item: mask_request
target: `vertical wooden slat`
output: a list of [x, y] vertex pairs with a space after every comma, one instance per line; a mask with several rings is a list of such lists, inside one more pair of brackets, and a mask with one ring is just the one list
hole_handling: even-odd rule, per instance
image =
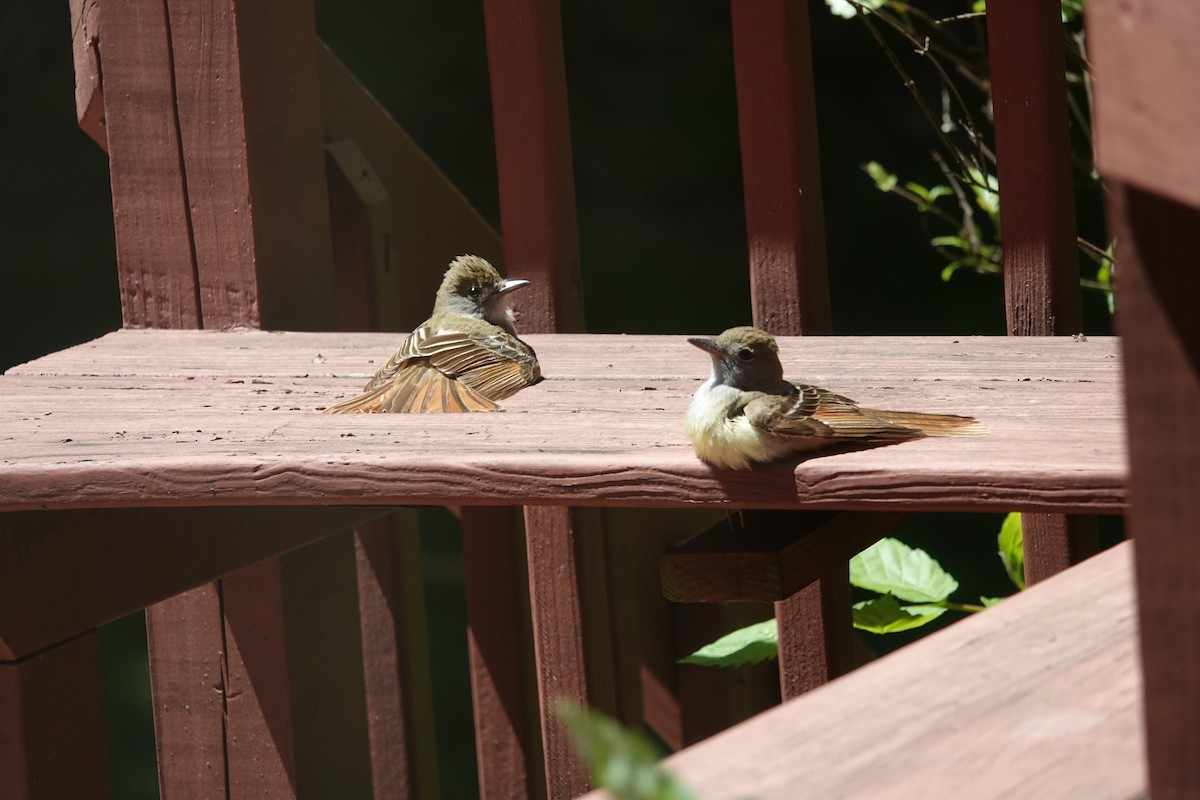
[[[1136, 546], [1137, 591], [1145, 699], [1146, 743], [1150, 782], [1149, 795], [1157, 800], [1181, 800], [1200, 796], [1200, 601], [1200, 494], [1196, 489], [1200, 473], [1200, 320], [1195, 299], [1200, 296], [1200, 273], [1194, 267], [1194, 233], [1200, 226], [1200, 210], [1130, 186], [1111, 186], [1110, 223], [1117, 236], [1120, 289], [1119, 324], [1125, 374], [1124, 382], [1130, 467], [1128, 523]], [[1193, 136], [1192, 130], [1177, 130], [1178, 136]]]
[[118, 266], [124, 324], [129, 327], [199, 328], [200, 307], [195, 284], [195, 263], [173, 81], [170, 38], [164, 4], [159, 0], [112, 0], [104, 5], [103, 79]]
[[355, 550], [362, 638], [363, 666], [374, 794], [376, 798], [393, 797], [434, 798], [439, 796], [436, 744], [433, 732], [432, 692], [416, 512], [409, 509], [355, 528]]
[[[993, 4], [988, 8], [987, 25], [996, 137], [997, 175], [1002, 194], [1001, 219], [1007, 322], [1009, 335], [1047, 335], [1080, 333], [1083, 325], [1067, 110], [1063, 33], [1058, 3], [1041, 0], [1018, 0]], [[1095, 551], [1094, 521], [1072, 520], [1065, 515], [1023, 515], [1022, 522], [1026, 547], [1026, 570], [1031, 583], [1047, 577]]]
[[523, 331], [538, 332], [582, 332], [584, 325], [574, 185], [567, 108], [567, 95], [558, 0], [484, 0], [489, 70], [496, 146], [503, 245], [507, 270], [531, 281], [531, 286], [512, 299]]
[[90, 632], [17, 662], [0, 662], [0, 796], [8, 800], [59, 800], [63, 798], [108, 798], [109, 788], [98, 634]]
[[590, 788], [587, 770], [577, 757], [568, 733], [557, 717], [556, 707], [559, 702], [585, 704], [612, 715], [616, 702], [604, 569], [602, 533], [597, 524], [586, 530], [587, 518], [598, 519], [593, 512], [557, 507], [526, 507], [526, 517], [530, 594], [539, 677], [539, 694], [548, 797], [552, 800], [577, 796]]
[[221, 328], [242, 324], [267, 328], [331, 329], [334, 325], [333, 278], [316, 63], [316, 43], [312, 4], [239, 0], [167, 0], [181, 141], [195, 243], [198, 280], [204, 327]]
[[99, 55], [99, 0], [69, 0], [75, 82], [76, 111], [79, 127], [86, 133], [103, 149], [107, 151], [107, 134], [104, 117], [104, 104]]
[[832, 329], [827, 272], [807, 0], [732, 0], [731, 5], [739, 128], [748, 238], [754, 325], [779, 335], [828, 334]]
[[528, 665], [522, 657], [531, 634], [527, 631], [529, 610], [525, 597], [526, 571], [518, 559], [524, 554], [521, 533], [514, 524], [513, 509], [501, 507], [464, 507], [461, 512], [464, 578], [466, 590], [469, 656], [476, 728], [475, 733], [481, 798], [512, 798], [534, 795], [532, 773], [540, 767], [535, 706], [531, 707], [526, 674]]
[[851, 598], [848, 564], [843, 565], [786, 600], [774, 603], [779, 635], [779, 664], [781, 695], [784, 700], [790, 700], [852, 669], [853, 633], [851, 618]]
[[146, 618], [161, 797], [165, 800], [185, 800], [196, 797], [221, 798], [226, 796], [227, 778], [224, 708], [227, 689], [223, 619], [221, 614], [218, 584], [213, 583], [182, 594], [147, 609]]

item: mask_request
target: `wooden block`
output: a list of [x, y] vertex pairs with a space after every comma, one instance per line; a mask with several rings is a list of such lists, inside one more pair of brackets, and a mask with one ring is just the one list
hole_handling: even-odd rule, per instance
[[676, 602], [780, 602], [805, 588], [912, 517], [903, 513], [837, 512], [825, 511], [802, 514], [758, 511], [735, 514], [662, 557], [659, 565], [664, 596]]
[[844, 562], [787, 599], [774, 603], [778, 630], [778, 664], [782, 699], [791, 700], [849, 671], [854, 667], [854, 635], [852, 623], [852, 602], [847, 563]]
[[832, 333], [824, 228], [807, 0], [736, 0], [731, 5], [739, 128], [748, 238], [751, 289], [754, 324], [773, 333], [784, 335]]
[[104, 150], [108, 149], [99, 53], [99, 33], [100, 23], [99, 0], [69, 0], [71, 18], [72, 46], [75, 75], [75, 93], [77, 120], [81, 129], [86, 133]]
[[91, 630], [75, 639], [19, 661], [0, 661], [0, 796], [8, 800], [59, 800], [63, 798], [109, 798], [109, 786], [98, 634]]
[[1024, 552], [1025, 581], [1029, 585], [1041, 581], [1099, 552], [1101, 548], [1099, 540], [1099, 520], [1096, 516], [1051, 514], [1027, 514], [1021, 514]]

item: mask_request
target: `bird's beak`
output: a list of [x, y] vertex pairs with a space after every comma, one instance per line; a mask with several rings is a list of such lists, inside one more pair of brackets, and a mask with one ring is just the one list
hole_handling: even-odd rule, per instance
[[504, 284], [495, 292], [494, 296], [504, 295], [512, 291], [528, 285], [530, 281], [522, 279], [518, 279], [514, 280], [506, 280]]
[[691, 344], [713, 355], [721, 355], [720, 349], [715, 339], [696, 337], [686, 340]]

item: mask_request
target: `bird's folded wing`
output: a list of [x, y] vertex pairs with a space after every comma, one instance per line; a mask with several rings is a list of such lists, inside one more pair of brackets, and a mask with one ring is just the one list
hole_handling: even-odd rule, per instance
[[419, 355], [429, 360], [429, 364], [447, 374], [453, 376], [485, 397], [496, 400], [505, 398], [542, 379], [534, 350], [517, 338], [502, 332], [495, 334], [472, 334], [455, 331], [441, 331], [419, 341]]
[[410, 363], [386, 383], [362, 395], [332, 406], [325, 413], [455, 413], [497, 410], [498, 406], [470, 386], [445, 374], [430, 363]]
[[920, 437], [921, 431], [864, 414], [853, 401], [819, 387], [800, 385], [796, 394], [786, 395], [760, 393], [745, 406], [745, 413], [749, 422], [756, 427], [780, 436], [814, 437], [876, 441], [892, 441]]

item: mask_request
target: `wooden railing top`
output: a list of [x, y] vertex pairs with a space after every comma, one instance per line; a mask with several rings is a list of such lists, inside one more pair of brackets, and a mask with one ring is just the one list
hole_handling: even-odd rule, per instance
[[815, 382], [867, 404], [902, 409], [975, 414], [992, 432], [984, 437], [922, 440], [889, 447], [833, 454], [747, 472], [712, 471], [695, 458], [682, 430], [683, 410], [708, 369], [705, 357], [680, 336], [533, 335], [526, 338], [537, 348], [547, 380], [505, 401], [503, 414], [327, 416], [320, 409], [354, 392], [399, 342], [400, 335], [123, 330], [10, 370], [0, 381], [0, 509], [136, 506], [344, 504], [512, 504], [886, 508], [925, 510], [1081, 510], [1116, 513], [1124, 507], [1125, 456], [1116, 339], [815, 337], [780, 340], [787, 375]]
[[[1146, 778], [1131, 543], [1123, 543], [992, 608], [668, 758], [665, 765], [703, 800], [752, 797], [761, 800], [804, 798], [972, 798], [978, 800], [1019, 797], [1089, 798], [1093, 800], [1130, 800], [1145, 796]], [[587, 800], [609, 797], [596, 791]]]

